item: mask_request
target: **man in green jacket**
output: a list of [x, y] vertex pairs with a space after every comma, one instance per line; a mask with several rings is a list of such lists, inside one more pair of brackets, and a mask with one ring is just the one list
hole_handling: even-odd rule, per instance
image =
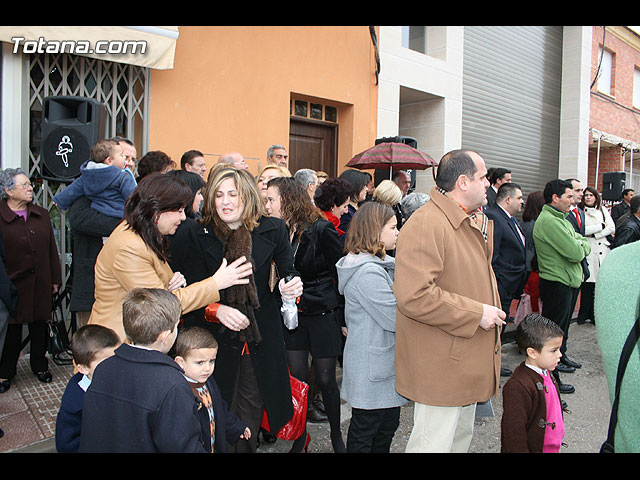
[[562, 329], [564, 333], [561, 349], [561, 365], [553, 371], [562, 393], [572, 393], [576, 390], [572, 385], [561, 383], [558, 371], [569, 372], [575, 371], [575, 363], [568, 359], [566, 355], [567, 334], [572, 314], [572, 307], [575, 303], [583, 278], [582, 260], [590, 253], [590, 246], [587, 239], [575, 231], [566, 217], [572, 205], [573, 192], [571, 183], [558, 179], [547, 183], [544, 189], [545, 204], [535, 224], [533, 234], [539, 269], [540, 281], [540, 296], [543, 306], [542, 315], [557, 323]]

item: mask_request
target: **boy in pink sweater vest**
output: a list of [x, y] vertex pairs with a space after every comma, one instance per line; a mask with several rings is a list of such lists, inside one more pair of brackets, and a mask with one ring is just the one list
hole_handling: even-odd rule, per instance
[[503, 413], [501, 427], [501, 452], [559, 453], [564, 435], [563, 411], [559, 392], [556, 382], [551, 373], [556, 367], [561, 357], [560, 348], [563, 336], [563, 332], [556, 323], [536, 313], [531, 313], [525, 317], [516, 329], [516, 342], [521, 352], [526, 355], [526, 359], [517, 367], [503, 388]]

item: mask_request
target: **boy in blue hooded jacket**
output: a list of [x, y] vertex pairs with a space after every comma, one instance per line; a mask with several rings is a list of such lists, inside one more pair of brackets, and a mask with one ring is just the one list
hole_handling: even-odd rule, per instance
[[122, 218], [126, 201], [138, 184], [131, 173], [126, 167], [126, 158], [120, 145], [113, 140], [105, 139], [97, 142], [93, 147], [91, 153], [92, 159], [86, 162], [80, 167], [81, 175], [63, 190], [53, 197], [54, 202], [61, 210], [67, 210], [80, 196], [87, 196], [91, 201], [91, 207], [107, 216]]

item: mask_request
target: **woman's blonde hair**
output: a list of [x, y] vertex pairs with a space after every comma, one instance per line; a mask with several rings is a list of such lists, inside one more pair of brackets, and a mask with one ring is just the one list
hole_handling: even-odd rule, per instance
[[376, 187], [373, 193], [373, 200], [386, 204], [393, 207], [401, 201], [402, 197], [402, 193], [399, 187], [392, 181], [388, 179], [385, 179]]
[[244, 206], [241, 218], [242, 223], [250, 232], [258, 225], [258, 221], [265, 213], [264, 206], [255, 181], [251, 174], [246, 170], [241, 170], [228, 165], [224, 168], [220, 168], [210, 176], [204, 191], [204, 201], [202, 210], [203, 224], [212, 224], [219, 218], [215, 205], [215, 196], [222, 182], [228, 179], [232, 179], [237, 189]]
[[363, 252], [367, 252], [384, 259], [386, 252], [384, 245], [380, 238], [382, 230], [388, 221], [395, 215], [391, 207], [382, 203], [370, 201], [365, 203], [356, 211], [351, 220], [349, 226], [346, 236], [344, 249], [345, 253], [352, 253], [357, 254]]
[[207, 176], [207, 183], [221, 170], [227, 169], [230, 168], [235, 168], [233, 165], [224, 163], [215, 163], [210, 169]]
[[266, 170], [272, 169], [276, 170], [280, 172], [281, 176], [286, 177], [292, 177], [292, 175], [290, 171], [285, 167], [274, 164], [269, 164], [264, 167], [264, 168], [260, 173], [258, 177], [258, 179], [263, 175]]

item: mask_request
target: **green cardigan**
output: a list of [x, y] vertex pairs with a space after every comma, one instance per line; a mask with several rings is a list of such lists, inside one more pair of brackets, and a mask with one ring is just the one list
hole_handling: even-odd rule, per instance
[[575, 231], [573, 227], [566, 219], [566, 214], [547, 204], [543, 208], [535, 223], [533, 234], [534, 242], [538, 263], [540, 277], [546, 280], [557, 282], [576, 288], [580, 288], [583, 278], [581, 262], [590, 252], [591, 248], [587, 239]]
[[[637, 265], [640, 254], [640, 240], [612, 250], [605, 259], [599, 271], [595, 289], [595, 315], [598, 344], [602, 353], [603, 362], [609, 388], [611, 403], [613, 404], [618, 363], [623, 345], [638, 314], [640, 295], [640, 270]], [[640, 416], [638, 412], [638, 403], [640, 396], [640, 346], [636, 345], [629, 360], [622, 383], [618, 412], [618, 421], [615, 436], [615, 452], [640, 453]]]

